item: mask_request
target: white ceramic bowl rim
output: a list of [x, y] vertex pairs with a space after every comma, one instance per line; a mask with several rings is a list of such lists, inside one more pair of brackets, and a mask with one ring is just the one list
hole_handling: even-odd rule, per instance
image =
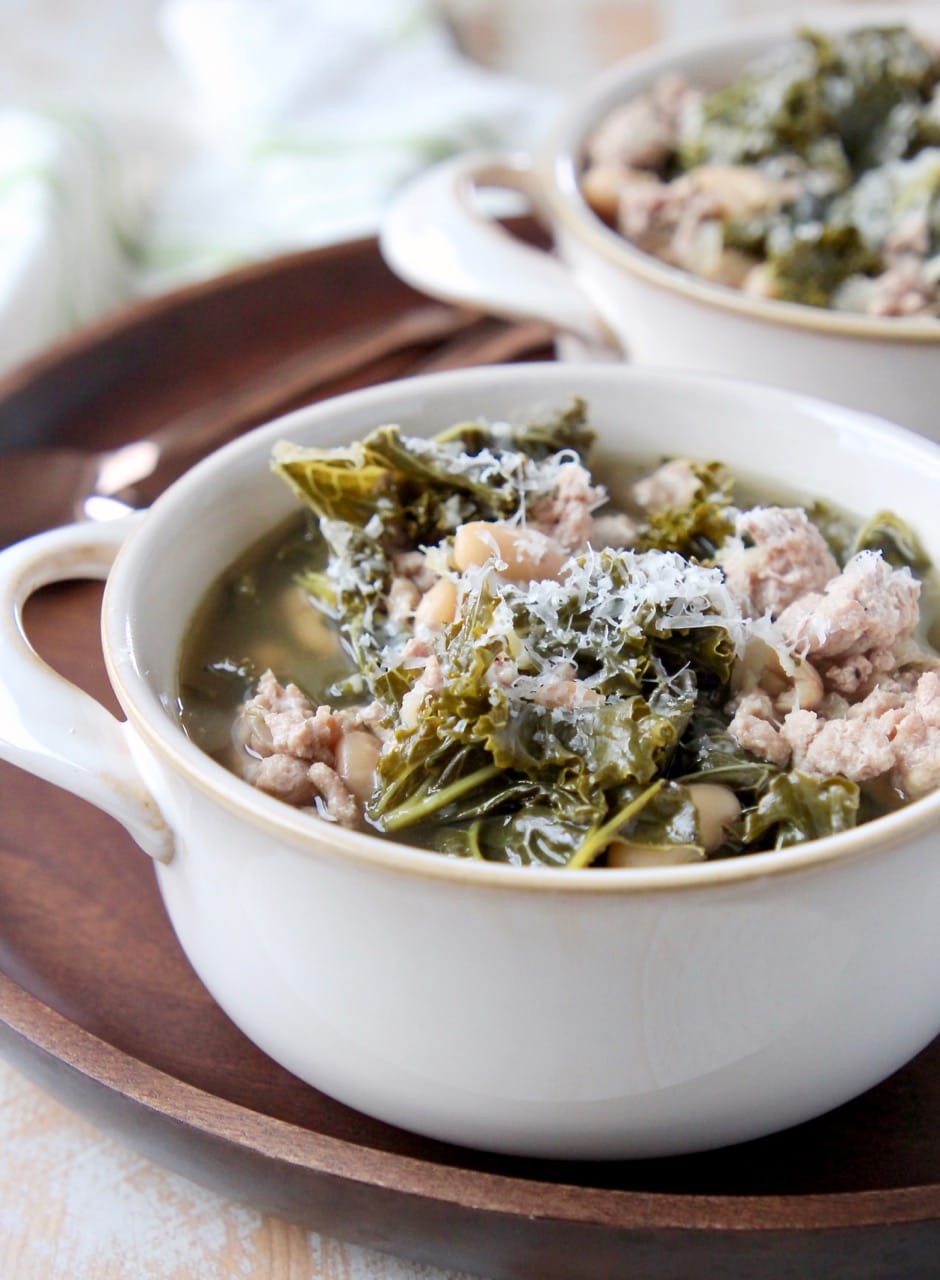
[[[634, 95], [622, 87], [650, 83], [665, 72], [678, 70], [698, 56], [717, 50], [748, 49], [756, 39], [792, 37], [801, 14], [750, 19], [701, 38], [671, 42], [614, 66], [593, 81], [560, 117], [539, 156], [537, 165], [548, 207], [553, 217], [610, 262], [702, 304], [724, 308], [766, 322], [860, 338], [923, 343], [940, 343], [940, 319], [874, 317], [755, 297], [702, 278], [641, 251], [597, 216], [582, 197], [578, 180], [584, 143], [589, 132], [617, 104]], [[932, 29], [940, 41], [938, 9], [922, 4], [882, 7], [809, 9], [802, 15], [808, 24], [821, 29], [905, 23], [919, 29]]]
[[[375, 402], [378, 421], [390, 387], [384, 384], [292, 413], [245, 435], [198, 464], [162, 494], [119, 553], [107, 581], [102, 612], [104, 660], [116, 695], [134, 729], [172, 768], [228, 809], [240, 813], [255, 826], [317, 853], [317, 844], [328, 844], [341, 854], [407, 874], [498, 886], [501, 890], [598, 893], [603, 895], [702, 888], [806, 870], [839, 859], [866, 857], [886, 851], [934, 826], [940, 832], [940, 788], [905, 807], [848, 831], [777, 851], [766, 851], [702, 863], [653, 868], [608, 869], [520, 868], [509, 865], [454, 858], [382, 837], [327, 824], [259, 791], [215, 761], [187, 737], [160, 693], [137, 666], [126, 607], [136, 565], [160, 558], [161, 531], [186, 518], [215, 472], [256, 451], [267, 450], [295, 428], [327, 422], [339, 403], [365, 408]], [[844, 414], [854, 433], [888, 435], [940, 476], [940, 444], [865, 414], [784, 390], [760, 387], [760, 396], [797, 405], [822, 407], [827, 414]], [[748, 386], [744, 381], [715, 375], [592, 365], [583, 366], [584, 380], [636, 378], [693, 396], [697, 385]], [[494, 379], [494, 369], [480, 368], [403, 380], [393, 385], [420, 395], [446, 379], [453, 387], [486, 386]], [[578, 380], [579, 365], [510, 365], [502, 372], [536, 370], [544, 384], [556, 380], [567, 389]], [[323, 824], [311, 839], [311, 821]]]

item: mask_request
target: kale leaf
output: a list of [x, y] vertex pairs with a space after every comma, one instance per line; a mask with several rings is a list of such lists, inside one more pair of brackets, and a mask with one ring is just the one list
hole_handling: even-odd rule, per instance
[[[724, 589], [719, 571], [700, 568], [671, 553], [636, 553], [609, 549], [572, 560], [561, 582], [516, 584], [486, 575], [457, 618], [435, 642], [433, 652], [443, 674], [440, 686], [426, 690], [417, 724], [399, 728], [378, 763], [380, 786], [367, 816], [380, 830], [422, 834], [420, 827], [433, 815], [448, 831], [431, 835], [432, 842], [454, 852], [526, 862], [540, 844], [520, 808], [544, 815], [552, 862], [563, 856], [568, 866], [589, 865], [658, 792], [692, 715], [698, 688], [727, 684], [736, 648], [720, 612]], [[553, 688], [579, 693], [568, 702], [545, 693]], [[417, 667], [407, 673], [416, 689], [422, 673]], [[658, 595], [648, 589], [651, 577], [656, 579]]]
[[787, 773], [779, 773], [761, 793], [753, 805], [744, 811], [739, 822], [730, 834], [732, 839], [738, 838], [743, 846], [780, 848], [847, 830], [856, 825], [860, 795], [858, 785], [839, 775], [823, 778], [794, 771]]
[[780, 154], [799, 157], [814, 167], [827, 169], [845, 185], [849, 170], [856, 173], [878, 161], [881, 129], [899, 105], [925, 103], [938, 76], [937, 62], [931, 51], [906, 28], [867, 26], [834, 38], [806, 29], [793, 44], [776, 51], [750, 72], [705, 98], [700, 129], [685, 141], [679, 157], [684, 170], [702, 164], [752, 164]]
[[639, 530], [636, 545], [639, 550], [655, 549], [675, 552], [688, 558], [695, 558], [706, 563], [711, 562], [719, 546], [734, 533], [733, 494], [733, 479], [720, 463], [692, 461], [688, 465], [699, 483], [685, 505], [650, 511]]
[[802, 229], [779, 249], [770, 248], [767, 257], [768, 272], [776, 297], [782, 300], [818, 307], [829, 307], [837, 289], [849, 278], [858, 275], [876, 276], [884, 267], [880, 256], [867, 247], [856, 227], [850, 224], [840, 226], [815, 223]]
[[894, 568], [908, 567], [914, 575], [923, 578], [932, 566], [932, 562], [910, 525], [895, 513], [885, 510], [877, 513], [859, 530], [850, 549], [851, 556], [862, 550], [872, 550], [880, 552], [886, 561]]

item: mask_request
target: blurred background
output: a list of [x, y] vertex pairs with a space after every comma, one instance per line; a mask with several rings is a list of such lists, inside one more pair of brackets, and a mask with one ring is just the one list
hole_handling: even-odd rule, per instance
[[463, 50], [483, 63], [562, 90], [576, 89], [591, 73], [661, 40], [694, 36], [735, 19], [799, 7], [784, 0], [557, 0], [441, 0], [440, 9], [452, 24]]
[[0, 0], [0, 372], [117, 305], [274, 254], [373, 233], [387, 196], [414, 171], [446, 154], [479, 144], [536, 145], [565, 99], [601, 67], [662, 40], [695, 35], [746, 17], [800, 6], [772, 0], [345, 0], [341, 6], [317, 0]]

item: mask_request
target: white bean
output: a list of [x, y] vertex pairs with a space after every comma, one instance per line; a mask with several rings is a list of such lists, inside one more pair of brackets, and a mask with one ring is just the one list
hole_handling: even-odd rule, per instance
[[713, 852], [723, 845], [726, 830], [740, 815], [741, 807], [736, 795], [730, 788], [719, 784], [694, 783], [687, 786], [689, 796], [697, 811], [700, 837], [706, 852]]
[[749, 642], [742, 659], [736, 664], [732, 674], [732, 689], [738, 693], [747, 693], [757, 689], [768, 694], [783, 713], [796, 707], [811, 710], [817, 708], [825, 693], [822, 677], [809, 661], [792, 654], [793, 672], [786, 671], [777, 652], [763, 640], [753, 637]]
[[258, 642], [251, 648], [251, 658], [256, 668], [260, 671], [267, 669], [278, 671], [290, 670], [292, 653], [288, 645], [280, 641], [269, 639]]
[[480, 566], [495, 558], [504, 563], [503, 576], [512, 581], [555, 578], [569, 554], [550, 538], [538, 530], [492, 522], [474, 521], [457, 528], [454, 544], [454, 562], [461, 572], [472, 566]]
[[736, 663], [732, 671], [731, 682], [734, 693], [749, 693], [759, 688], [771, 697], [775, 697], [786, 689], [787, 678], [777, 653], [765, 640], [752, 636], [746, 645], [743, 655]]
[[620, 162], [613, 160], [601, 160], [586, 170], [581, 179], [581, 190], [588, 203], [601, 217], [610, 222], [615, 220], [619, 205], [620, 194], [631, 173]]
[[781, 184], [774, 182], [753, 166], [737, 165], [703, 165], [690, 172], [686, 183], [695, 191], [710, 196], [718, 202], [722, 213], [730, 220], [740, 221], [776, 206], [782, 196]]
[[390, 619], [394, 622], [401, 623], [412, 617], [421, 597], [421, 593], [415, 584], [408, 578], [399, 576], [393, 578], [386, 598], [386, 605]]
[[365, 802], [371, 795], [375, 785], [375, 770], [380, 750], [380, 744], [373, 734], [360, 730], [350, 730], [342, 735], [336, 750], [336, 769], [348, 788], [360, 802]]
[[441, 578], [421, 597], [414, 614], [416, 624], [427, 627], [443, 626], [453, 621], [456, 613], [457, 594], [456, 585], [447, 578]]
[[824, 696], [824, 685], [820, 675], [810, 662], [802, 659], [796, 659], [796, 667], [792, 677], [792, 687], [778, 697], [777, 704], [782, 710], [797, 709], [812, 710], [818, 707]]
[[328, 657], [338, 652], [340, 645], [338, 632], [311, 601], [308, 595], [299, 586], [291, 585], [282, 592], [279, 602], [281, 619], [293, 640], [318, 656]]
[[406, 692], [402, 699], [399, 716], [400, 724], [407, 729], [415, 728], [419, 720], [420, 706], [428, 692], [428, 688], [418, 683]]
[[703, 861], [702, 849], [693, 845], [653, 846], [634, 844], [616, 839], [607, 848], [607, 866], [616, 868], [629, 867], [652, 867], [684, 864]]

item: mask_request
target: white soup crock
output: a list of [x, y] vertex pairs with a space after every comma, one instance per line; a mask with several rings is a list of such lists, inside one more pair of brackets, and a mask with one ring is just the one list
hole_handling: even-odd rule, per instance
[[[580, 194], [578, 178], [586, 138], [613, 107], [647, 90], [661, 75], [679, 72], [706, 88], [729, 83], [747, 62], [794, 34], [801, 16], [814, 28], [834, 31], [864, 24], [909, 24], [940, 44], [940, 12], [935, 5], [911, 5], [817, 8], [723, 28], [702, 41], [666, 44], [606, 72], [572, 101], [537, 154], [471, 150], [420, 174], [393, 199], [384, 217], [379, 241], [388, 264], [408, 283], [430, 295], [508, 317], [546, 320], [566, 336], [558, 350], [605, 359], [624, 358], [639, 364], [746, 377], [824, 397], [883, 416], [940, 440], [940, 320], [875, 318], [758, 298], [696, 277], [635, 248], [594, 214]], [[553, 236], [554, 253], [527, 246], [481, 212], [476, 193], [490, 187], [518, 193]]]
[[[269, 469], [270, 449], [281, 437], [319, 446], [348, 443], [384, 421], [421, 435], [471, 417], [508, 418], [586, 396], [599, 440], [601, 472], [616, 486], [619, 459], [677, 453], [719, 459], [788, 493], [819, 495], [862, 515], [890, 505], [911, 521], [934, 559], [940, 561], [940, 447], [897, 428], [835, 406], [745, 384], [610, 365], [518, 365], [423, 377], [357, 393], [298, 412], [229, 445], [174, 484], [146, 514], [111, 524], [80, 524], [43, 534], [0, 554], [0, 756], [96, 803], [125, 825], [153, 860], [165, 905], [182, 946], [206, 987], [248, 1036], [298, 1077], [354, 1107], [422, 1134], [479, 1148], [546, 1157], [638, 1157], [700, 1150], [756, 1137], [814, 1116], [875, 1085], [940, 1032], [940, 793], [850, 832], [784, 851], [663, 869], [522, 869], [449, 858], [340, 828], [259, 793], [208, 757], [184, 735], [177, 717], [178, 659], [188, 622], [210, 582], [245, 548], [289, 513], [295, 500]], [[108, 672], [126, 719], [122, 722], [47, 667], [31, 649], [21, 626], [24, 601], [45, 582], [107, 575], [101, 636]]]

